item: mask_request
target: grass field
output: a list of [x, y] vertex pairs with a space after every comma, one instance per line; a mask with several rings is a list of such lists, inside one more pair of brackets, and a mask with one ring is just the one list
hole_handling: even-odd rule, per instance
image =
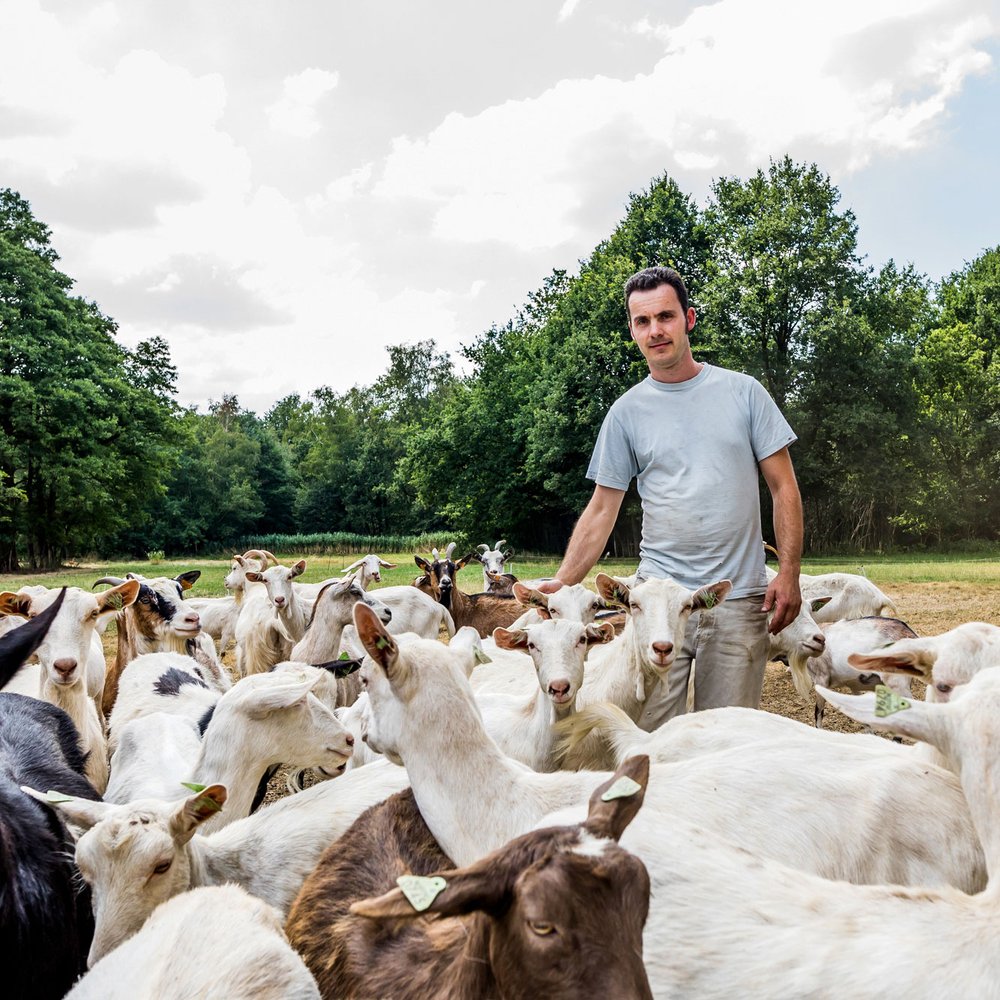
[[[806, 559], [802, 571], [813, 574], [840, 571], [864, 574], [883, 589], [909, 584], [940, 583], [1000, 588], [1000, 549], [992, 557], [959, 555], [907, 555]], [[199, 569], [202, 574], [192, 593], [200, 597], [225, 594], [223, 581], [231, 563], [223, 559], [172, 559], [153, 564], [144, 560], [110, 563], [87, 563], [50, 572], [0, 576], [0, 590], [16, 590], [23, 586], [39, 584], [49, 587], [72, 585], [87, 589], [102, 576], [123, 576], [130, 571], [147, 576], [175, 575], [188, 570]], [[316, 555], [305, 557], [307, 566], [301, 582], [314, 582], [338, 575], [355, 557]], [[409, 584], [419, 571], [413, 561], [413, 553], [388, 553], [383, 558], [398, 564], [396, 569], [383, 571], [382, 585]], [[552, 576], [558, 567], [559, 557], [514, 560], [512, 571], [520, 578]], [[482, 575], [479, 563], [471, 563], [458, 578], [463, 591], [474, 592], [482, 589]], [[626, 576], [635, 570], [634, 562], [601, 561], [586, 581], [592, 584], [597, 571]], [[275, 553], [287, 566], [300, 558], [294, 553]]]
[[[1000, 589], [1000, 550], [990, 556], [929, 554], [806, 559], [802, 570], [807, 573], [862, 573], [882, 588], [920, 583], [968, 584]], [[139, 559], [131, 562], [86, 563], [49, 572], [0, 576], [0, 590], [13, 590], [35, 584], [51, 587], [66, 585], [87, 588], [102, 576], [123, 576], [129, 572], [152, 576], [172, 576], [193, 569], [201, 570], [201, 576], [192, 593], [200, 597], [209, 597], [226, 593], [222, 582], [229, 571], [229, 559], [172, 559], [154, 563]], [[307, 584], [340, 575], [340, 571], [355, 560], [352, 556], [306, 555], [306, 570], [300, 579]], [[383, 554], [384, 559], [398, 564], [397, 568], [382, 572], [382, 585], [410, 583], [418, 572], [411, 551]], [[552, 576], [560, 564], [558, 558], [514, 559], [513, 572], [521, 578]], [[482, 571], [478, 563], [471, 563], [458, 578], [462, 589], [471, 593], [482, 589]], [[592, 585], [597, 571], [618, 575], [628, 575], [636, 570], [632, 562], [607, 560], [599, 564], [586, 580]], [[300, 557], [294, 553], [275, 553], [288, 566]]]

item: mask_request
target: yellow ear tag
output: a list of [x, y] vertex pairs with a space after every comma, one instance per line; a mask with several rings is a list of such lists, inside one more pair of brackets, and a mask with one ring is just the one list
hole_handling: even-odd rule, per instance
[[397, 884], [410, 904], [416, 911], [421, 912], [427, 910], [438, 895], [445, 889], [447, 884], [445, 879], [439, 876], [431, 877], [404, 875], [396, 879]]
[[74, 798], [54, 790], [49, 790], [46, 794], [46, 801], [55, 804], [74, 801]]
[[491, 658], [480, 648], [476, 647], [474, 650], [474, 657], [475, 661], [478, 665], [482, 665], [493, 662]]
[[911, 707], [911, 701], [898, 695], [885, 685], [878, 685], [875, 690], [876, 701], [875, 710], [876, 717], [882, 718]]
[[632, 779], [626, 776], [622, 776], [611, 785], [601, 796], [601, 801], [611, 801], [618, 798], [627, 798], [632, 796], [641, 790], [642, 786]]

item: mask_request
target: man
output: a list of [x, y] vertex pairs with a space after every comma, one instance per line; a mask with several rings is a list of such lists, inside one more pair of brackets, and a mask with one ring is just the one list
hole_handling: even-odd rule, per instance
[[[694, 360], [688, 337], [697, 320], [681, 276], [671, 268], [651, 267], [632, 275], [624, 287], [629, 330], [649, 366], [649, 376], [624, 394], [611, 407], [602, 426], [586, 476], [597, 483], [592, 497], [577, 523], [556, 578], [542, 588], [550, 592], [582, 580], [604, 550], [630, 481], [636, 476], [643, 512], [640, 577], [669, 577], [691, 589], [728, 577], [734, 584], [730, 597], [715, 609], [693, 613], [664, 691], [646, 709], [639, 723], [648, 730], [684, 710], [691, 663], [696, 656], [695, 708], [759, 705], [768, 648], [767, 631], [778, 633], [796, 617], [801, 603], [798, 578], [802, 538], [802, 505], [788, 449], [796, 437], [766, 390], [752, 377]], [[758, 492], [758, 468], [773, 498], [775, 539], [782, 556], [779, 574], [768, 586], [764, 565]]]

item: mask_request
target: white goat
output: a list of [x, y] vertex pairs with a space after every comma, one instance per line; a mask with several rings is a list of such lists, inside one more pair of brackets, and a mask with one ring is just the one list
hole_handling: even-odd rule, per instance
[[[105, 662], [97, 627], [100, 620], [108, 618], [135, 600], [140, 588], [137, 582], [129, 581], [96, 596], [75, 588], [67, 588], [61, 610], [36, 651], [40, 666], [40, 686], [36, 696], [64, 710], [72, 720], [80, 736], [81, 749], [87, 754], [85, 773], [97, 791], [103, 793], [108, 783], [108, 751], [103, 722], [98, 707], [103, 687]], [[6, 612], [33, 617], [53, 603], [61, 591], [54, 590], [32, 595], [0, 594], [0, 605]]]
[[98, 962], [67, 996], [67, 1000], [131, 1000], [143, 996], [166, 1000], [190, 1000], [196, 996], [220, 1000], [252, 997], [256, 1000], [319, 1000], [320, 993], [309, 970], [284, 937], [281, 913], [235, 885], [194, 889], [167, 902], [155, 912], [137, 934]]
[[95, 931], [88, 962], [90, 966], [137, 931], [158, 905], [192, 887], [233, 882], [285, 913], [326, 847], [342, 835], [363, 811], [409, 785], [406, 770], [381, 762], [285, 798], [208, 836], [194, 836], [199, 826], [217, 814], [227, 799], [224, 786], [212, 785], [177, 803], [149, 799], [122, 805], [73, 798], [66, 801], [51, 801], [39, 792], [23, 789], [58, 810], [77, 835], [76, 859], [79, 870], [92, 889]]
[[576, 699], [584, 678], [584, 664], [591, 647], [609, 642], [615, 637], [612, 625], [585, 625], [578, 622], [549, 620], [523, 629], [511, 630], [499, 628], [494, 631], [494, 640], [501, 649], [527, 651], [536, 672], [538, 689], [530, 697], [514, 694], [481, 693], [476, 699], [487, 731], [504, 753], [538, 771], [550, 771], [556, 769], [552, 753], [555, 741], [554, 723], [571, 715], [576, 709]]
[[503, 551], [503, 547], [506, 543], [505, 538], [496, 541], [492, 550], [485, 542], [477, 546], [478, 552], [474, 557], [483, 564], [483, 591], [488, 592], [494, 584], [494, 577], [502, 576], [505, 572], [505, 565], [511, 554], [510, 551]]
[[605, 599], [581, 584], [562, 587], [553, 594], [547, 594], [519, 582], [513, 585], [513, 594], [517, 600], [529, 609], [511, 625], [511, 629], [519, 629], [546, 619], [577, 621], [587, 624], [594, 622], [598, 613], [610, 608]]
[[[381, 598], [381, 591], [367, 593], [352, 576], [323, 586], [316, 598], [303, 634], [289, 652], [288, 659], [313, 664], [323, 663], [336, 660], [341, 650], [341, 638], [345, 626], [352, 622], [351, 614], [354, 604], [360, 601], [373, 609], [384, 623], [390, 623], [393, 617], [392, 611]], [[342, 700], [339, 704], [349, 704], [357, 692], [355, 687], [352, 698]]]
[[292, 648], [304, 635], [311, 607], [293, 586], [292, 581], [306, 570], [306, 561], [300, 560], [290, 567], [277, 565], [260, 572], [246, 572], [247, 583], [261, 584], [248, 590], [236, 627], [236, 664], [241, 676], [265, 672], [279, 662], [290, 659]]
[[241, 556], [234, 554], [229, 572], [224, 579], [224, 585], [229, 594], [223, 597], [189, 598], [187, 602], [200, 616], [202, 631], [219, 641], [219, 653], [224, 654], [231, 640], [235, 640], [235, 629], [245, 596], [247, 572], [260, 572], [279, 561], [271, 553], [264, 550], [249, 550]]
[[[225, 784], [228, 790], [228, 808], [205, 823], [205, 830], [214, 830], [249, 814], [261, 780], [271, 768], [284, 763], [301, 768], [317, 768], [331, 776], [342, 772], [351, 755], [354, 739], [326, 705], [312, 693], [325, 671], [302, 670], [254, 675], [243, 679], [217, 701], [195, 756], [182, 770], [173, 772], [175, 789], [163, 798], [172, 799], [184, 794], [181, 782]], [[105, 796], [106, 801], [121, 803], [154, 796], [163, 783], [162, 745], [149, 744], [143, 718], [135, 719], [122, 729], [115, 760], [122, 757], [131, 779], [115, 779], [114, 794]], [[186, 736], [182, 745], [190, 750], [190, 743]], [[123, 742], [130, 733], [133, 739]]]
[[[845, 619], [884, 615], [896, 617], [899, 613], [894, 602], [866, 577], [856, 574], [836, 572], [816, 575], [800, 574], [799, 578], [801, 595], [804, 602], [826, 597], [831, 599], [814, 613], [815, 620], [821, 624]], [[772, 568], [766, 567], [769, 584], [777, 574]]]
[[407, 632], [414, 632], [426, 638], [437, 638], [443, 625], [449, 637], [454, 636], [457, 630], [451, 613], [431, 596], [413, 585], [381, 587], [371, 593], [386, 605], [392, 611], [392, 618], [388, 627], [390, 632], [395, 635]]
[[372, 583], [381, 583], [381, 568], [396, 568], [396, 564], [391, 563], [374, 554], [368, 554], [342, 570], [342, 574], [353, 573], [353, 578], [364, 591], [368, 590]]

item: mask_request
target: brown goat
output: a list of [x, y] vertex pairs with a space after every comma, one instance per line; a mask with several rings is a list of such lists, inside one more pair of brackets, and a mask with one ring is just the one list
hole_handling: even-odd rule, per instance
[[[442, 870], [433, 863], [444, 856], [420, 817], [409, 789], [370, 809], [323, 856], [291, 908], [285, 932], [314, 975], [323, 997], [464, 998], [571, 998], [608, 995], [625, 1000], [645, 1000], [652, 997], [642, 960], [642, 932], [648, 910], [650, 881], [642, 863], [615, 843], [640, 807], [648, 775], [648, 757], [632, 757], [591, 795], [588, 819], [580, 825], [531, 831], [465, 869]], [[393, 881], [401, 874], [431, 875], [435, 871], [437, 894], [419, 913]], [[601, 796], [625, 776], [636, 783], [623, 796], [604, 801]], [[364, 898], [382, 890], [379, 898]]]
[[476, 629], [482, 638], [490, 636], [495, 628], [510, 626], [525, 610], [511, 594], [477, 593], [467, 594], [460, 590], [456, 581], [457, 574], [467, 563], [475, 558], [475, 553], [470, 553], [455, 563], [451, 558], [455, 545], [454, 541], [449, 544], [442, 559], [436, 549], [432, 552], [433, 561], [429, 562], [418, 555], [414, 557], [416, 565], [425, 573], [414, 581], [415, 585], [429, 593], [450, 612], [456, 628], [468, 625]]

